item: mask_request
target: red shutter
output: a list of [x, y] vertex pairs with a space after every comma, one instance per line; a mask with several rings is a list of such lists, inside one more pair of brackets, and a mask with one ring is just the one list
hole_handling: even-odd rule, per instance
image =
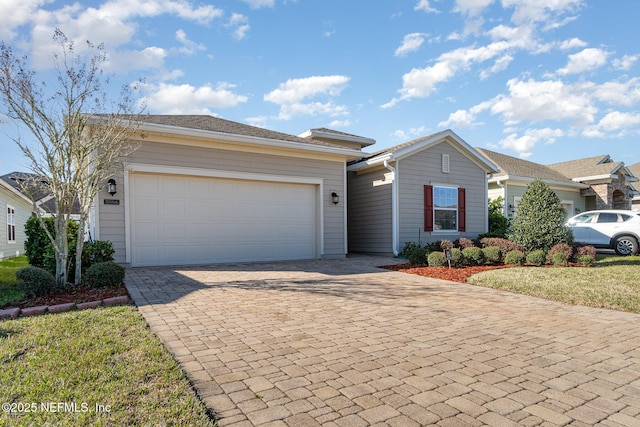
[[466, 232], [466, 192], [465, 188], [458, 188], [458, 232]]
[[433, 227], [434, 221], [433, 216], [434, 212], [433, 189], [433, 185], [424, 185], [424, 226], [425, 232], [429, 232], [433, 231]]

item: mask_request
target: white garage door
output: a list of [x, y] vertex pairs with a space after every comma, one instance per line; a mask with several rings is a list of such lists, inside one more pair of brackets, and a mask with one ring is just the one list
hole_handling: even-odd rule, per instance
[[317, 257], [316, 185], [254, 181], [171, 175], [130, 174], [130, 205], [131, 261], [134, 266], [176, 265], [232, 262], [312, 259]]

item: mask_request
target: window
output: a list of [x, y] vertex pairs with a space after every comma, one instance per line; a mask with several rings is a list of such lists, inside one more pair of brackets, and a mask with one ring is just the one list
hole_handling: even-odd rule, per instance
[[466, 231], [466, 198], [465, 189], [461, 188], [438, 186], [427, 185], [424, 187], [425, 213], [425, 231]]
[[7, 205], [7, 239], [8, 243], [14, 243], [16, 238], [15, 231], [15, 209], [11, 206]]
[[597, 222], [600, 223], [614, 223], [618, 222], [618, 215], [615, 213], [600, 213]]

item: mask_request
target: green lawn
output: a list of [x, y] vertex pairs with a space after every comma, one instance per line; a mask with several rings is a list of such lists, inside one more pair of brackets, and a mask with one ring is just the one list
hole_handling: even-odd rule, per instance
[[25, 292], [18, 286], [19, 284], [15, 277], [15, 273], [18, 269], [29, 265], [26, 256], [21, 256], [0, 261], [0, 307], [4, 306], [5, 304], [14, 303], [22, 300], [25, 296]]
[[582, 305], [640, 313], [640, 256], [624, 257], [601, 255], [593, 268], [582, 268], [576, 267], [566, 268], [533, 267], [513, 268], [493, 270], [477, 274], [467, 279], [468, 283], [476, 285], [515, 292], [562, 302], [570, 304]]
[[15, 413], [6, 412], [6, 407], [0, 414], [0, 425], [44, 425], [67, 426], [89, 425], [102, 426], [130, 425], [145, 426], [215, 426], [205, 407], [195, 394], [183, 372], [173, 358], [150, 330], [140, 313], [132, 306], [121, 306], [10, 320], [0, 322], [0, 402], [14, 404]]

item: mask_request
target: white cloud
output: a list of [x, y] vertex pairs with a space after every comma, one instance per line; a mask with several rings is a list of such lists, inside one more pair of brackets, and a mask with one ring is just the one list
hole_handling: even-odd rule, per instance
[[566, 19], [558, 20], [564, 13], [575, 13], [584, 4], [584, 0], [553, 0], [549, 1], [531, 0], [501, 0], [502, 6], [506, 8], [513, 7], [514, 12], [512, 16], [512, 22], [519, 24], [531, 22], [544, 22], [550, 28], [556, 27], [567, 23]]
[[176, 30], [176, 40], [182, 44], [183, 46], [177, 50], [181, 53], [188, 55], [192, 55], [198, 51], [203, 51], [207, 49], [203, 44], [196, 43], [188, 39], [186, 33], [182, 29]]
[[483, 80], [494, 74], [499, 72], [505, 70], [514, 59], [512, 55], [507, 54], [500, 57], [495, 61], [493, 66], [487, 69], [481, 71], [480, 76], [481, 80]]
[[617, 138], [625, 136], [630, 132], [634, 132], [636, 134], [640, 134], [640, 113], [632, 113], [615, 111], [607, 114], [596, 124], [585, 128], [581, 135], [590, 138]]
[[228, 27], [233, 28], [233, 37], [237, 40], [241, 40], [245, 38], [247, 34], [250, 29], [249, 21], [247, 17], [241, 14], [237, 13], [233, 13], [229, 21], [226, 25]]
[[330, 121], [329, 126], [332, 128], [346, 128], [352, 125], [352, 122], [349, 120], [335, 120], [331, 122]]
[[275, 0], [242, 0], [243, 2], [248, 3], [252, 10], [253, 9], [258, 9], [268, 7], [274, 7], [275, 3]]
[[587, 48], [579, 52], [571, 55], [570, 55], [566, 66], [558, 70], [557, 73], [561, 75], [573, 74], [577, 74], [593, 70], [606, 64], [607, 57], [610, 56], [608, 52], [604, 50], [596, 48]]
[[413, 127], [406, 130], [397, 130], [392, 133], [392, 135], [395, 140], [404, 141], [417, 138], [426, 135], [429, 129], [425, 126], [421, 126], [419, 127]]
[[594, 99], [614, 105], [629, 106], [640, 104], [640, 77], [636, 77], [624, 82], [614, 81], [606, 82], [600, 85], [591, 84], [590, 83], [586, 89], [591, 91]]
[[538, 81], [531, 79], [524, 81], [512, 79], [506, 83], [510, 94], [499, 96], [491, 108], [491, 113], [501, 115], [505, 123], [509, 125], [524, 121], [542, 122], [546, 120], [555, 121], [571, 121], [576, 125], [585, 125], [593, 122], [597, 109], [591, 102], [589, 91], [584, 91], [581, 85], [567, 85], [559, 80]]
[[423, 11], [429, 13], [433, 13], [438, 11], [430, 6], [430, 1], [428, 0], [419, 0], [419, 1], [414, 8], [414, 10], [419, 11]]
[[409, 53], [417, 51], [424, 42], [426, 34], [422, 33], [411, 33], [404, 36], [401, 46], [397, 48], [395, 52], [395, 56], [404, 56]]
[[[290, 79], [285, 82], [280, 84], [278, 88], [264, 95], [264, 100], [279, 105], [280, 109], [278, 119], [284, 120], [288, 120], [294, 117], [301, 116], [326, 115], [331, 117], [346, 116], [350, 113], [346, 106], [335, 104], [331, 98], [338, 96], [347, 85], [349, 81], [349, 77], [338, 75], [332, 75], [330, 76], [313, 76], [305, 78], [294, 79]], [[320, 96], [331, 99], [327, 102], [320, 102], [316, 101], [303, 103], [302, 101], [313, 99]]]
[[563, 41], [559, 44], [559, 48], [562, 50], [568, 50], [576, 48], [582, 48], [587, 46], [586, 42], [578, 38], [571, 38], [573, 39]]
[[115, 53], [109, 53], [103, 67], [105, 71], [123, 73], [133, 70], [156, 69], [161, 69], [168, 52], [165, 49], [157, 47], [148, 47], [138, 51], [128, 50]]
[[509, 135], [497, 143], [501, 148], [517, 152], [522, 159], [531, 156], [533, 148], [540, 143], [553, 143], [556, 139], [565, 135], [564, 131], [560, 129], [542, 128], [544, 129], [527, 129], [522, 136], [515, 133]]
[[623, 70], [628, 70], [635, 64], [638, 59], [640, 59], [640, 55], [625, 55], [620, 59], [617, 58], [613, 60], [613, 65], [616, 69]]
[[2, 16], [2, 24], [0, 27], [0, 40], [4, 40], [7, 41], [12, 40], [15, 34], [14, 30], [23, 25], [28, 23], [32, 20], [33, 16], [40, 7], [48, 3], [52, 3], [52, 0], [3, 0], [0, 4], [0, 16]]
[[146, 95], [143, 100], [153, 111], [162, 114], [214, 114], [212, 109], [217, 109], [233, 107], [245, 102], [249, 99], [245, 96], [234, 93], [235, 85], [224, 82], [219, 82], [215, 87], [209, 84], [197, 87], [188, 84], [174, 85], [163, 83], [157, 85], [145, 84], [141, 86]]

